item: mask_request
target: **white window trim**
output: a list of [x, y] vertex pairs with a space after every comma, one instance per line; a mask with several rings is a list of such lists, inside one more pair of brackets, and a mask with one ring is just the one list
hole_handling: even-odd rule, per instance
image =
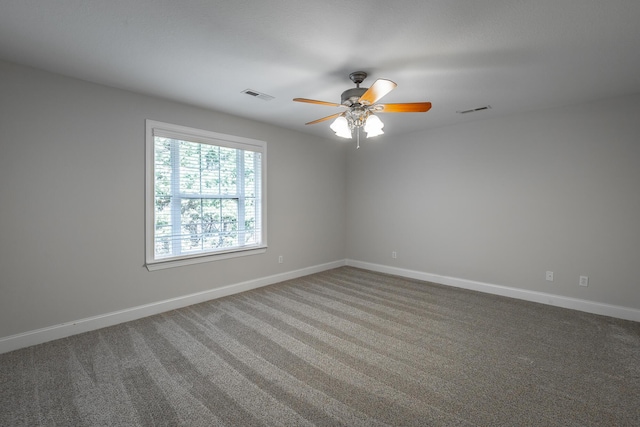
[[[146, 268], [150, 271], [167, 268], [175, 267], [265, 253], [267, 248], [267, 214], [266, 210], [267, 202], [266, 196], [267, 180], [267, 163], [266, 142], [248, 138], [224, 134], [146, 119], [145, 156], [145, 250]], [[261, 241], [259, 245], [233, 249], [212, 253], [187, 255], [165, 259], [155, 259], [154, 231], [155, 227], [154, 208], [155, 175], [154, 138], [157, 135], [195, 142], [206, 143], [238, 149], [246, 149], [250, 146], [252, 151], [260, 152], [262, 157], [261, 178]]]

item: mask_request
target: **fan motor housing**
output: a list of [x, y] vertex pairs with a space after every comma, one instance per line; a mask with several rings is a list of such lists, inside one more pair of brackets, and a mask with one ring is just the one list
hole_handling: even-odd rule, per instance
[[341, 104], [348, 106], [355, 104], [360, 98], [369, 88], [355, 88], [349, 89], [343, 92], [341, 96]]

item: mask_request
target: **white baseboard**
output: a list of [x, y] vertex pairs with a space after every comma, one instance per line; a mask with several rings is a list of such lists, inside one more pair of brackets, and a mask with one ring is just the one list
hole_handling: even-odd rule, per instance
[[640, 310], [626, 307], [567, 297], [546, 293], [514, 288], [464, 279], [439, 275], [417, 271], [347, 259], [346, 265], [378, 272], [384, 273], [466, 289], [524, 300], [539, 303], [622, 319], [640, 322]]
[[383, 273], [493, 294], [596, 314], [640, 322], [640, 310], [636, 309], [526, 290], [469, 280], [348, 259], [346, 259], [265, 277], [153, 303], [70, 322], [51, 326], [14, 335], [0, 338], [0, 354], [26, 347], [134, 320], [222, 297], [324, 271], [346, 265]]
[[300, 277], [339, 267], [345, 265], [345, 260], [332, 262], [287, 272], [226, 286], [197, 293], [113, 312], [30, 331], [10, 336], [0, 338], [0, 354], [38, 344], [126, 322], [226, 296]]

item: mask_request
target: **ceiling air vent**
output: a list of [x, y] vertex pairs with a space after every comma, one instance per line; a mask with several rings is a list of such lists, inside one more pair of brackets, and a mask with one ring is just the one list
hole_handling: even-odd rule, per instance
[[241, 92], [253, 97], [261, 99], [265, 101], [269, 101], [273, 99], [274, 99], [274, 97], [251, 89], [246, 89]]
[[491, 109], [491, 106], [489, 105], [485, 106], [484, 106], [472, 109], [465, 110], [459, 111], [455, 111], [459, 114], [465, 114], [480, 111]]

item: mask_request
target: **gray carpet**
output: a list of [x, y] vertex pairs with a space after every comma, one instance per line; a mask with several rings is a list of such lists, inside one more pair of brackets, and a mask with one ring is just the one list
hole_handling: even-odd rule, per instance
[[371, 426], [386, 425], [423, 426], [640, 426], [640, 324], [370, 272], [348, 266], [151, 317], [0, 355], [0, 426], [60, 425], [65, 426], [212, 426], [216, 425], [247, 426], [268, 425]]

